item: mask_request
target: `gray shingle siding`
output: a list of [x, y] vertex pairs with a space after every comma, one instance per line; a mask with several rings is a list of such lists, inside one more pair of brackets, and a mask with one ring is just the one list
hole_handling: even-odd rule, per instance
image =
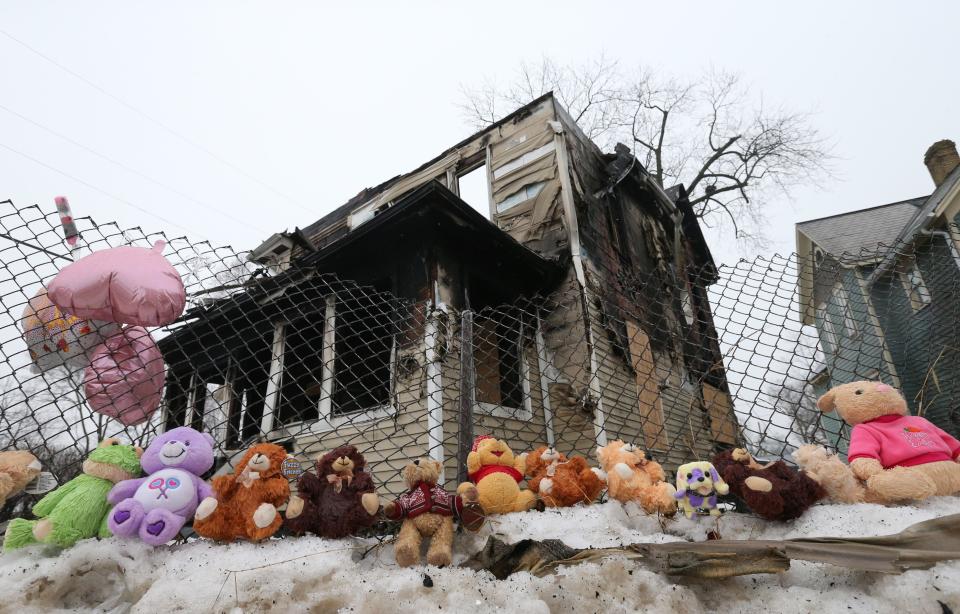
[[[916, 262], [930, 297], [930, 304], [918, 310], [913, 307], [906, 289], [898, 274], [890, 271], [876, 281], [871, 289], [871, 297], [900, 377], [902, 390], [913, 413], [922, 411], [925, 417], [954, 435], [960, 435], [960, 409], [955, 404], [960, 395], [960, 333], [960, 305], [956, 300], [960, 274], [949, 243], [940, 236], [916, 241]], [[908, 265], [910, 257], [902, 257], [901, 262]]]

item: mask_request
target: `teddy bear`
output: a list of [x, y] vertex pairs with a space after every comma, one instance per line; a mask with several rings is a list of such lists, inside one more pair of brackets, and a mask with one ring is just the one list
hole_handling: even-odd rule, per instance
[[719, 452], [713, 459], [713, 464], [721, 478], [726, 482], [732, 493], [744, 501], [753, 512], [764, 519], [784, 521], [798, 518], [812, 505], [826, 496], [826, 491], [803, 471], [798, 471], [780, 460], [763, 465], [757, 463], [747, 450], [740, 448]]
[[138, 535], [143, 542], [156, 546], [170, 541], [193, 516], [199, 502], [213, 495], [212, 487], [200, 477], [214, 465], [213, 438], [208, 434], [199, 432], [189, 427], [178, 427], [157, 436], [146, 449], [139, 462], [147, 477], [120, 481], [110, 490], [108, 501], [115, 506], [108, 516], [108, 528], [115, 536], [128, 538]]
[[658, 513], [670, 516], [676, 513], [675, 490], [671, 484], [665, 481], [665, 475], [661, 464], [647, 458], [644, 452], [634, 445], [617, 440], [597, 448], [597, 456], [606, 479], [608, 493], [611, 498], [623, 502], [635, 501], [649, 514]]
[[527, 456], [525, 470], [529, 489], [538, 495], [547, 507], [569, 507], [581, 502], [589, 504], [596, 500], [603, 489], [605, 484], [600, 470], [590, 468], [583, 457], [575, 456], [569, 459], [553, 447], [542, 446]]
[[475, 486], [479, 494], [479, 502], [485, 514], [489, 515], [530, 510], [537, 502], [536, 494], [529, 490], [520, 488], [519, 484], [524, 477], [526, 455], [515, 456], [505, 441], [496, 439], [488, 435], [482, 435], [475, 438], [471, 451], [467, 457], [468, 478], [472, 481], [461, 483], [456, 492], [462, 496], [471, 488]]
[[841, 475], [848, 470], [857, 480], [857, 484], [845, 491], [827, 492], [837, 501], [899, 502], [960, 493], [960, 441], [921, 417], [909, 415], [906, 401], [896, 389], [882, 382], [860, 381], [836, 386], [818, 399], [817, 406], [825, 413], [836, 411], [852, 429], [847, 455], [849, 467], [845, 468], [821, 455], [809, 451], [801, 452], [799, 458], [812, 462], [803, 468], [825, 486], [851, 484]]
[[116, 483], [133, 478], [141, 474], [140, 457], [143, 451], [138, 447], [122, 444], [116, 439], [110, 438], [103, 441], [84, 461], [81, 474], [46, 495], [34, 505], [31, 512], [41, 520], [13, 519], [8, 525], [4, 541], [4, 550], [11, 550], [39, 542], [69, 548], [79, 540], [97, 536], [108, 537], [107, 520], [109, 509], [107, 495]]
[[16, 495], [23, 491], [29, 483], [39, 475], [42, 469], [40, 461], [30, 452], [19, 450], [12, 450], [0, 452], [0, 508], [4, 505], [7, 499]]
[[316, 474], [304, 473], [298, 480], [298, 493], [291, 498], [287, 507], [285, 527], [298, 536], [308, 531], [325, 538], [344, 538], [372, 525], [380, 506], [371, 475], [367, 472], [365, 459], [353, 445], [343, 445], [329, 452], [316, 461]]
[[193, 529], [200, 536], [219, 541], [230, 541], [237, 539], [260, 541], [273, 535], [281, 526], [283, 519], [276, 509], [288, 502], [290, 494], [289, 482], [281, 473], [282, 466], [287, 456], [285, 449], [275, 444], [260, 443], [247, 450], [236, 466], [233, 473], [217, 476], [212, 481], [214, 496], [201, 501], [194, 516]]
[[697, 461], [681, 465], [678, 469], [675, 497], [678, 501], [681, 509], [688, 519], [695, 515], [721, 516], [717, 504], [717, 495], [726, 495], [729, 491], [729, 487], [719, 475], [716, 469], [710, 462], [702, 461]]
[[391, 520], [402, 520], [401, 528], [395, 542], [395, 555], [398, 565], [406, 567], [416, 564], [420, 559], [422, 538], [430, 538], [427, 554], [427, 562], [432, 565], [443, 566], [451, 564], [454, 529], [453, 521], [455, 516], [467, 529], [476, 530], [482, 525], [483, 515], [479, 505], [479, 494], [476, 487], [465, 488], [461, 495], [452, 495], [437, 484], [443, 467], [439, 461], [424, 458], [411, 461], [400, 473], [410, 491], [384, 506], [384, 515]]

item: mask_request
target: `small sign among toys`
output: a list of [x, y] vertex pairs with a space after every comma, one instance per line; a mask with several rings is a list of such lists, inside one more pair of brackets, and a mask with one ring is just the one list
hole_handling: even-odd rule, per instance
[[58, 484], [54, 475], [48, 472], [42, 472], [24, 488], [24, 492], [32, 495], [43, 494], [57, 488]]
[[300, 463], [296, 458], [288, 456], [283, 462], [281, 466], [281, 474], [289, 480], [295, 480], [303, 473], [303, 469]]

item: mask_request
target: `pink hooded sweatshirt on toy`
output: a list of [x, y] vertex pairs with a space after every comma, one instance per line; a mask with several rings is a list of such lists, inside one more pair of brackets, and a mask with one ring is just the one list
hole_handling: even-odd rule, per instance
[[960, 442], [925, 419], [916, 416], [886, 415], [854, 426], [848, 451], [848, 461], [852, 462], [858, 458], [876, 458], [886, 470], [899, 465], [906, 467], [935, 462], [952, 460], [960, 456]]

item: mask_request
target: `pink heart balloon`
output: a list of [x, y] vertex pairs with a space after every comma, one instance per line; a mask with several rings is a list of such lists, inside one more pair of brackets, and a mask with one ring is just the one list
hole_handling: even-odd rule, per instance
[[183, 313], [186, 300], [184, 285], [178, 273], [162, 254], [165, 243], [159, 240], [152, 249], [125, 246], [95, 252], [63, 268], [49, 285], [48, 292], [51, 301], [65, 313], [85, 319], [102, 320], [140, 326], [159, 326], [171, 323]]
[[135, 326], [126, 328], [119, 333], [110, 337], [92, 352], [90, 365], [86, 370], [84, 380], [84, 391], [88, 402], [95, 411], [116, 419], [127, 427], [146, 422], [159, 406], [163, 387], [165, 370], [161, 353], [154, 340], [146, 329]]

